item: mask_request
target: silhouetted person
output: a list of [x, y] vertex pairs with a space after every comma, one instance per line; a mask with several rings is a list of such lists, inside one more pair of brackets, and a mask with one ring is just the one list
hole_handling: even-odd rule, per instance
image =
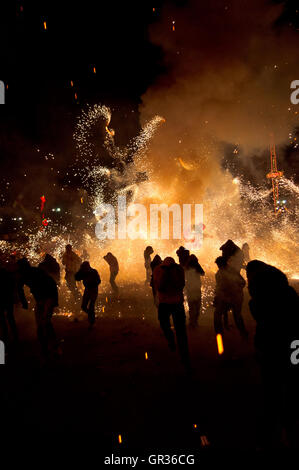
[[176, 253], [179, 259], [179, 264], [184, 268], [185, 268], [190, 254], [190, 251], [186, 249], [182, 246], [180, 246]]
[[24, 308], [27, 309], [28, 305], [23, 288], [24, 284], [28, 286], [36, 302], [35, 309], [35, 316], [37, 328], [37, 333], [41, 346], [43, 354], [47, 357], [50, 353], [56, 353], [58, 345], [53, 325], [52, 324], [52, 317], [54, 309], [58, 304], [58, 293], [57, 286], [53, 278], [44, 271], [38, 267], [32, 267], [26, 258], [24, 258], [18, 261], [18, 264], [20, 272], [20, 299]]
[[196, 327], [200, 313], [201, 305], [201, 277], [205, 275], [204, 271], [200, 265], [196, 256], [193, 253], [188, 259], [185, 268], [185, 287], [189, 309], [189, 319], [191, 327]]
[[244, 263], [247, 264], [250, 260], [250, 250], [249, 245], [246, 241], [242, 246], [242, 250], [244, 257]]
[[244, 266], [244, 256], [243, 252], [233, 241], [229, 239], [220, 248], [223, 257], [226, 261], [229, 266], [233, 267], [236, 271], [240, 273], [240, 271]]
[[235, 323], [242, 337], [246, 338], [248, 337], [248, 333], [245, 327], [244, 321], [241, 313], [243, 300], [243, 288], [245, 287], [246, 283], [244, 279], [236, 269], [229, 265], [224, 257], [218, 257], [215, 262], [218, 266], [218, 270], [215, 276], [216, 280], [216, 285], [214, 303], [215, 308], [214, 315], [214, 326], [216, 334], [224, 334], [223, 321], [228, 328], [228, 313], [231, 309], [232, 311]]
[[248, 288], [251, 298], [249, 302], [250, 311], [256, 323], [255, 346], [259, 363], [261, 367], [264, 390], [265, 434], [267, 440], [266, 445], [277, 446], [281, 440], [282, 430], [286, 430], [290, 446], [299, 445], [299, 430], [295, 431], [296, 421], [298, 426], [299, 415], [298, 410], [298, 388], [299, 384], [298, 377], [299, 373], [298, 366], [291, 363], [291, 343], [299, 338], [299, 299], [297, 293], [288, 283], [287, 277], [278, 269], [261, 261], [255, 260], [248, 263], [247, 268]]
[[81, 263], [81, 259], [72, 249], [72, 247], [69, 243], [66, 247], [66, 250], [62, 258], [62, 262], [65, 267], [65, 278], [68, 289], [70, 290], [76, 302], [80, 300], [80, 294], [77, 287], [75, 277], [75, 273], [79, 270]]
[[46, 254], [44, 260], [40, 263], [38, 267], [42, 269], [49, 275], [53, 278], [57, 285], [60, 285], [60, 266], [56, 259], [49, 254]]
[[150, 283], [151, 277], [151, 253], [152, 255], [154, 251], [152, 247], [148, 245], [144, 251], [144, 264], [146, 272], [146, 279], [145, 283]]
[[102, 258], [108, 263], [110, 270], [110, 284], [113, 291], [116, 295], [118, 292], [118, 287], [115, 281], [117, 274], [118, 276], [119, 270], [119, 266], [117, 258], [110, 252], [109, 252]]
[[161, 264], [155, 267], [153, 274], [153, 278], [154, 286], [157, 292], [159, 304], [158, 311], [158, 316], [160, 324], [171, 350], [175, 350], [175, 341], [170, 322], [170, 317], [172, 316], [176, 334], [179, 351], [184, 365], [188, 368], [190, 367], [190, 362], [186, 329], [185, 320], [184, 300], [183, 291], [185, 284], [184, 270], [180, 265], [176, 264], [173, 258], [167, 256]]
[[154, 284], [153, 279], [153, 275], [154, 269], [162, 263], [162, 260], [160, 256], [159, 255], [155, 255], [155, 256], [150, 264], [152, 273], [151, 276], [150, 285], [152, 288], [154, 302], [157, 308], [159, 303], [158, 301], [158, 298], [156, 290]]
[[81, 264], [79, 271], [75, 275], [75, 279], [78, 281], [83, 281], [84, 286], [85, 288], [82, 300], [82, 310], [88, 314], [88, 319], [91, 327], [95, 321], [95, 305], [98, 295], [98, 287], [101, 282], [100, 277], [96, 269], [92, 269], [88, 261], [86, 261]]
[[6, 345], [9, 339], [9, 333], [7, 325], [7, 322], [9, 326], [14, 340], [17, 341], [18, 339], [18, 333], [14, 315], [15, 288], [15, 277], [14, 273], [10, 272], [2, 267], [0, 267], [0, 318], [1, 338]]

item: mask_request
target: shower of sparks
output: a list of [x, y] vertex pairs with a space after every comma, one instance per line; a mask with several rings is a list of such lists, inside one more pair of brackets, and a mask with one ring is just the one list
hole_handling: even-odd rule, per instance
[[[86, 110], [83, 110], [78, 120], [74, 135], [74, 139], [76, 146], [78, 156], [76, 161], [85, 162], [84, 172], [81, 177], [85, 185], [87, 185], [93, 199], [92, 207], [94, 211], [104, 200], [107, 184], [110, 188], [115, 187], [115, 201], [118, 194], [126, 194], [130, 192], [131, 197], [134, 201], [138, 191], [137, 182], [138, 178], [136, 165], [139, 165], [138, 172], [142, 171], [146, 174], [148, 169], [143, 158], [148, 148], [148, 145], [157, 129], [166, 120], [159, 116], [156, 116], [144, 125], [140, 133], [128, 143], [128, 145], [122, 148], [117, 146], [114, 139], [115, 131], [109, 127], [111, 119], [111, 111], [107, 106], [97, 104], [93, 106], [87, 106]], [[101, 133], [104, 129], [103, 149], [108, 155], [110, 159], [111, 169], [98, 163], [101, 159], [100, 151], [96, 150], [99, 142], [101, 142]]]

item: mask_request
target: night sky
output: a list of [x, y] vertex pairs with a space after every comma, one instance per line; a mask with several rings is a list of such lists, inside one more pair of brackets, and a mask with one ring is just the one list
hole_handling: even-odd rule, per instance
[[[140, 129], [138, 106], [144, 93], [160, 77], [167, 74], [172, 65], [165, 62], [163, 48], [150, 42], [149, 27], [158, 20], [162, 10], [166, 5], [180, 8], [188, 5], [188, 1], [164, 2], [96, 2], [87, 0], [79, 4], [69, 1], [48, 1], [36, 2], [23, 0], [15, 2], [2, 2], [0, 35], [1, 43], [1, 78], [6, 84], [6, 105], [0, 107], [0, 158], [1, 180], [0, 203], [2, 207], [11, 207], [21, 192], [29, 205], [35, 203], [37, 190], [42, 192], [46, 180], [50, 186], [56, 179], [59, 186], [67, 184], [65, 174], [74, 160], [74, 147], [72, 138], [74, 123], [82, 107], [87, 103], [102, 103], [111, 107], [113, 114], [111, 126], [120, 130], [117, 136], [118, 143], [122, 145]], [[299, 29], [298, 1], [284, 1], [284, 8], [283, 13], [273, 26], [278, 31], [287, 26], [293, 29]], [[291, 149], [286, 148], [284, 156], [291, 173], [296, 158]], [[50, 172], [49, 162], [40, 159], [49, 152], [55, 154], [55, 161], [51, 163], [55, 177]], [[28, 183], [28, 178], [35, 181], [34, 191]], [[234, 166], [228, 160], [224, 163], [234, 171]], [[75, 187], [80, 183], [72, 180], [70, 186]]]

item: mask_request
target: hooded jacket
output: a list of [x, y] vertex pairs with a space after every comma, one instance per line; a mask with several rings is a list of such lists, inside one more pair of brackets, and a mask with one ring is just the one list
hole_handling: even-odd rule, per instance
[[154, 286], [158, 295], [158, 299], [159, 303], [174, 304], [183, 303], [184, 300], [183, 291], [185, 284], [185, 280], [184, 269], [180, 265], [176, 264], [173, 258], [167, 257], [162, 263], [155, 268], [153, 274], [153, 278]]

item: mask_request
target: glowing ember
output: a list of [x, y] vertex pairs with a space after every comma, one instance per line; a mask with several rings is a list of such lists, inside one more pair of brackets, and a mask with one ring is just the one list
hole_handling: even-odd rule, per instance
[[218, 350], [219, 355], [222, 355], [224, 351], [223, 345], [222, 336], [221, 334], [217, 334], [216, 338]]

